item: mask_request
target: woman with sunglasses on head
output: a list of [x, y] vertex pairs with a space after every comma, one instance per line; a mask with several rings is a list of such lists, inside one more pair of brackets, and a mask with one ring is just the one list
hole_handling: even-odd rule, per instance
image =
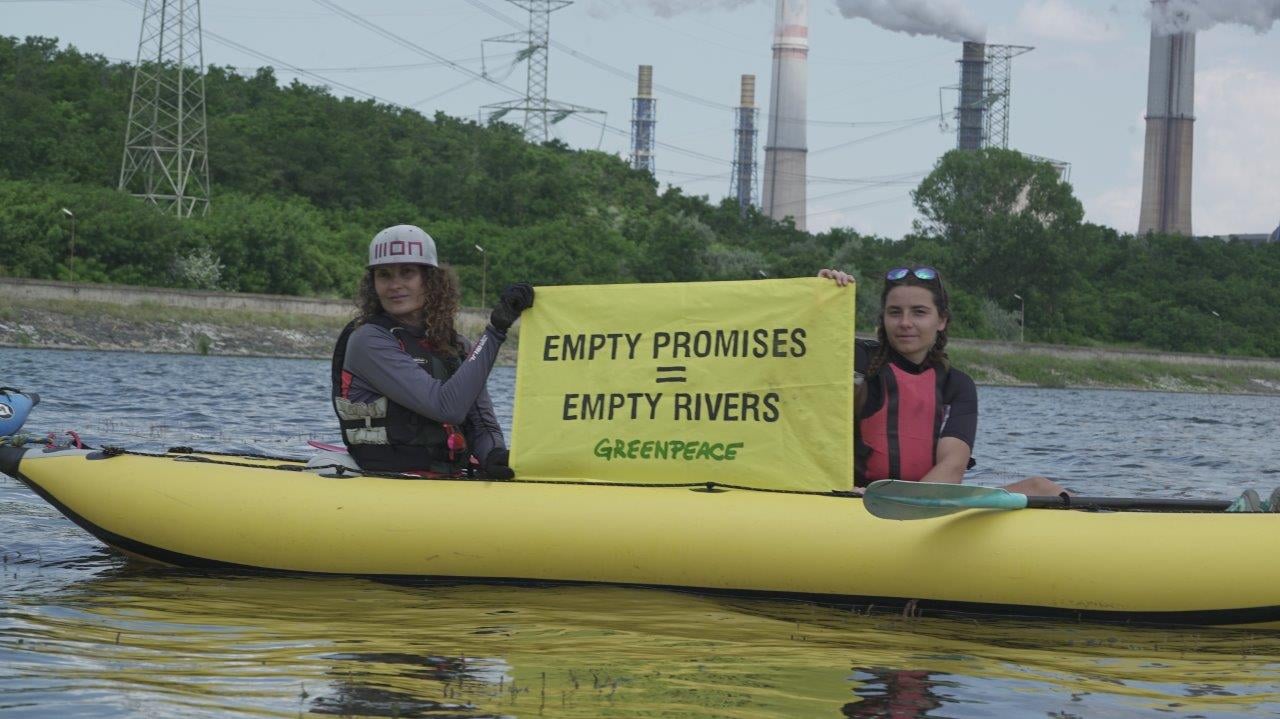
[[452, 268], [438, 262], [434, 240], [417, 226], [400, 225], [379, 231], [369, 246], [368, 268], [358, 289], [359, 316], [342, 331], [334, 350], [331, 375], [333, 403], [349, 453], [363, 470], [389, 472], [410, 472], [434, 476], [461, 476], [475, 457], [484, 476], [501, 480], [514, 476], [508, 462], [508, 451], [485, 384], [510, 325], [533, 303], [534, 290], [525, 283], [504, 288], [482, 335], [473, 347], [453, 328], [459, 304], [458, 282]]
[[[855, 483], [859, 488], [879, 479], [960, 483], [966, 470], [973, 465], [972, 452], [976, 437], [978, 410], [977, 388], [970, 376], [951, 366], [945, 350], [950, 313], [948, 297], [937, 269], [913, 264], [887, 271], [881, 295], [881, 312], [875, 341], [858, 340], [855, 349], [855, 406], [856, 438]], [[1057, 495], [1065, 490], [1045, 477], [1031, 477], [1005, 486], [1011, 491], [1032, 495]], [[840, 270], [822, 269], [817, 276], [834, 280], [841, 287], [849, 285], [854, 278]]]

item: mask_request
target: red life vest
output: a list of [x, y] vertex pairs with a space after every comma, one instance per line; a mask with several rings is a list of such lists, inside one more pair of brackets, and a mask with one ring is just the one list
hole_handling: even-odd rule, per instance
[[890, 361], [879, 372], [876, 379], [882, 383], [884, 401], [880, 408], [858, 423], [859, 439], [870, 451], [866, 458], [864, 481], [868, 482], [884, 479], [919, 481], [936, 465], [936, 448], [943, 421], [943, 405], [937, 369], [930, 367], [917, 374], [906, 371]]

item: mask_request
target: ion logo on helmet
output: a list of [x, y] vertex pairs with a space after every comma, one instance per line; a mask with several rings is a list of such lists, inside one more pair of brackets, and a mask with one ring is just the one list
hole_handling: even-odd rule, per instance
[[405, 263], [438, 266], [437, 252], [434, 240], [421, 228], [410, 225], [398, 225], [381, 230], [373, 239], [369, 247], [368, 268], [379, 265]]

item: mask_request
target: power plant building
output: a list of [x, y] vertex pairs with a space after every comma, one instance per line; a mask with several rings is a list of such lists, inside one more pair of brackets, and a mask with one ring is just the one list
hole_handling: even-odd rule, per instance
[[[1194, 102], [1195, 33], [1164, 34], [1153, 19], [1150, 51], [1143, 178], [1138, 231], [1140, 235], [1151, 232], [1192, 235], [1191, 209]], [[1153, 13], [1162, 12], [1164, 1], [1157, 1]]]
[[960, 79], [958, 115], [957, 147], [961, 150], [978, 150], [985, 146], [985, 126], [984, 117], [986, 109], [986, 43], [965, 40], [962, 47], [962, 57], [960, 61]]
[[632, 142], [631, 165], [634, 169], [647, 171], [652, 175], [655, 171], [654, 151], [655, 145], [656, 101], [653, 96], [652, 65], [640, 65], [638, 69], [637, 94], [632, 103]]
[[741, 76], [739, 105], [734, 109], [735, 120], [734, 137], [734, 155], [730, 185], [730, 194], [738, 203], [741, 215], [745, 216], [748, 207], [755, 204], [758, 178], [756, 152], [758, 116], [758, 111], [755, 105], [755, 87], [756, 79], [754, 75], [745, 74]]
[[806, 230], [807, 113], [808, 0], [776, 0], [775, 28], [773, 48], [772, 79], [762, 192], [762, 210], [767, 216], [780, 220], [790, 216], [799, 230]]

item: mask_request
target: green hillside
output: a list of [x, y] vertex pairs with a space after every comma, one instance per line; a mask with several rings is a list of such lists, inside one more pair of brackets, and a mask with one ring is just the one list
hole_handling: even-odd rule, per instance
[[1027, 340], [1138, 345], [1168, 350], [1280, 355], [1280, 247], [1154, 236], [1138, 238], [1084, 222], [1082, 206], [1051, 168], [1012, 151], [948, 152], [914, 193], [922, 217], [914, 232], [901, 239], [869, 237], [844, 228], [811, 235], [753, 213], [742, 219], [736, 207], [666, 189], [613, 154], [527, 143], [514, 125], [489, 125], [342, 97], [298, 82], [282, 86], [269, 69], [249, 77], [215, 66], [205, 75], [214, 209], [205, 217], [179, 221], [116, 191], [133, 68], [41, 38], [0, 38], [0, 275], [70, 279], [69, 224], [59, 208], [73, 208], [77, 217], [74, 273], [77, 280], [308, 295], [348, 295], [361, 271], [366, 244], [377, 228], [401, 222], [423, 225], [437, 239], [442, 257], [459, 269], [468, 303], [480, 303], [481, 257], [473, 245], [487, 248], [489, 290], [516, 279], [543, 284], [657, 282], [812, 275], [821, 266], [835, 266], [872, 278], [860, 295], [860, 327], [870, 327], [877, 299], [870, 291], [880, 270], [909, 261], [936, 264], [951, 281], [958, 336], [1017, 338], [1020, 294], [1026, 300]]

